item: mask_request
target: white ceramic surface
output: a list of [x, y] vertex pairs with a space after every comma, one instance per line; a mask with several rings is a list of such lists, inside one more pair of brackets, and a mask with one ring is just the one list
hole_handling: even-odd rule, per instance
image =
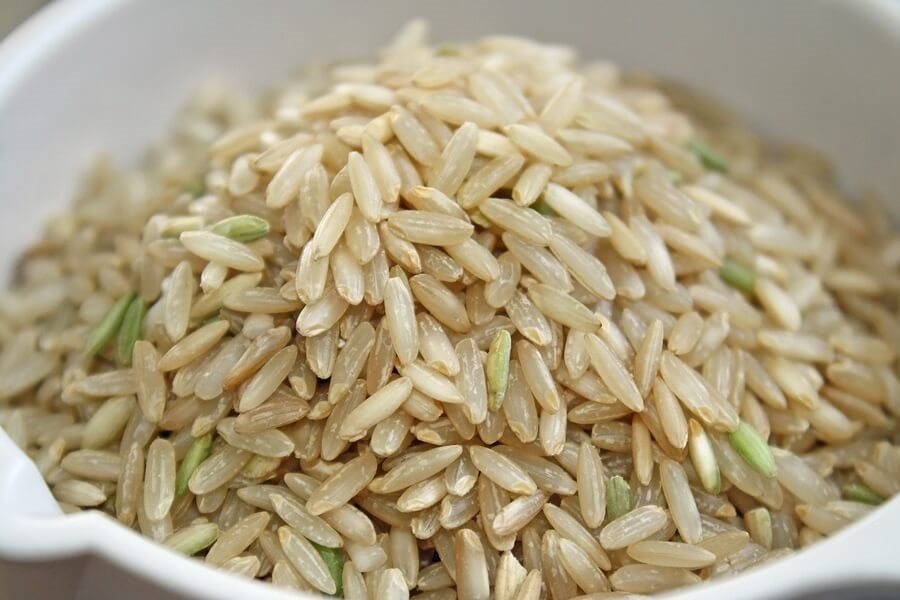
[[[899, 213], [900, 168], [900, 4], [896, 0], [824, 1], [658, 1], [554, 2], [397, 0], [389, 2], [301, 0], [57, 0], [0, 45], [0, 250], [4, 279], [15, 256], [37, 232], [43, 218], [66, 203], [80, 171], [95, 152], [104, 148], [123, 161], [133, 161], [158, 134], [195, 84], [214, 72], [253, 87], [276, 81], [305, 60], [318, 57], [362, 58], [412, 16], [430, 18], [437, 39], [458, 39], [499, 32], [524, 34], [577, 47], [586, 58], [602, 57], [692, 83], [722, 98], [766, 131], [783, 138], [802, 139], [834, 158], [849, 189], [876, 188], [894, 214]], [[0, 598], [254, 598], [268, 600], [297, 596], [215, 572], [155, 545], [95, 514], [62, 518], [34, 468], [0, 432]], [[900, 501], [896, 500], [877, 513], [811, 550], [739, 577], [679, 594], [682, 598], [770, 598], [848, 581], [886, 581], [900, 584], [894, 546], [900, 532]]]
[[0, 36], [4, 36], [37, 10], [45, 3], [45, 0], [5, 0], [0, 6]]

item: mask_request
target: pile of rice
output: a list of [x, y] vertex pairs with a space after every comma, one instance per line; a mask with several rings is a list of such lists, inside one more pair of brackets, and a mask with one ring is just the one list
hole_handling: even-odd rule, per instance
[[427, 46], [424, 25], [414, 22], [379, 54], [379, 62], [312, 69], [258, 103], [209, 87], [179, 117], [171, 134], [137, 171], [120, 172], [103, 162], [91, 173], [72, 210], [54, 219], [20, 264], [16, 282], [0, 301], [0, 425], [33, 458], [66, 513], [95, 508], [164, 545], [231, 572], [295, 589], [360, 599], [564, 599], [618, 592], [646, 594], [734, 574], [827, 538], [900, 490], [900, 449], [895, 445], [900, 404], [897, 363], [900, 243], [876, 208], [852, 209], [837, 195], [828, 164], [798, 146], [774, 155], [723, 111], [649, 77], [624, 77], [610, 63], [579, 64], [570, 49], [497, 36], [464, 45]]

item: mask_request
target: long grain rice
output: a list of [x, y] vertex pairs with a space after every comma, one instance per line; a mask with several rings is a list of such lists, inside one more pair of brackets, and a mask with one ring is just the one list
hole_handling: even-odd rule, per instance
[[[499, 156], [488, 163], [463, 183], [458, 192], [458, 200], [463, 208], [469, 209], [480, 205], [483, 201], [496, 192], [512, 177], [521, 169], [525, 161], [523, 156], [513, 153]], [[499, 214], [510, 215], [510, 210]]]
[[179, 239], [190, 252], [204, 259], [241, 271], [260, 271], [264, 265], [263, 259], [244, 244], [207, 231], [188, 231], [181, 234]]
[[173, 133], [137, 171], [94, 168], [73, 210], [56, 219], [21, 262], [0, 304], [0, 425], [38, 467], [65, 513], [98, 508], [151, 538], [230, 572], [311, 593], [341, 593], [348, 598], [596, 598], [653, 593], [745, 570], [830, 536], [900, 491], [900, 465], [894, 432], [900, 397], [896, 371], [899, 244], [883, 215], [863, 218], [844, 206], [821, 159], [791, 148], [773, 156], [740, 124], [656, 79], [622, 76], [612, 64], [580, 65], [570, 49], [506, 35], [434, 48], [426, 44], [427, 27], [419, 20], [403, 30], [373, 63], [316, 67], [257, 102], [209, 88], [178, 117]]

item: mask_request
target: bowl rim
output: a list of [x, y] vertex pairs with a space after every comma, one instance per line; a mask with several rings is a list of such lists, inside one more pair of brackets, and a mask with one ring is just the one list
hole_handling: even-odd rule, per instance
[[[60, 518], [7, 515], [0, 518], [0, 559], [29, 562], [89, 555], [97, 556], [128, 572], [168, 590], [198, 598], [226, 598], [251, 597], [275, 600], [314, 596], [305, 592], [289, 591], [217, 570], [198, 560], [190, 560], [98, 513], [87, 512]], [[839, 581], [852, 569], [862, 581], [885, 581], [900, 585], [900, 575], [889, 551], [880, 550], [876, 541], [900, 534], [900, 497], [896, 497], [873, 513], [847, 527], [826, 542], [780, 560], [762, 570], [751, 570], [726, 579], [673, 592], [665, 597], [699, 600], [714, 600], [725, 594], [735, 598], [770, 597]], [[46, 5], [10, 33], [0, 44], [0, 105], [54, 53], [110, 12], [123, 10], [141, 0], [58, 0]], [[900, 3], [896, 0], [859, 0], [844, 7], [865, 17], [871, 27], [880, 29], [895, 39], [900, 57]], [[0, 428], [0, 455], [4, 469], [37, 469]], [[837, 565], [840, 560], [842, 569], [827, 571], [825, 565]], [[854, 548], [854, 552], [841, 552], [841, 543]]]

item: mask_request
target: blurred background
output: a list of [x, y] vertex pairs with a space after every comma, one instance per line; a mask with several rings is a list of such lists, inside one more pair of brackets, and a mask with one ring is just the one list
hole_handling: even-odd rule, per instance
[[0, 0], [0, 38], [5, 37], [11, 30], [42, 5], [46, 4], [47, 0]]

